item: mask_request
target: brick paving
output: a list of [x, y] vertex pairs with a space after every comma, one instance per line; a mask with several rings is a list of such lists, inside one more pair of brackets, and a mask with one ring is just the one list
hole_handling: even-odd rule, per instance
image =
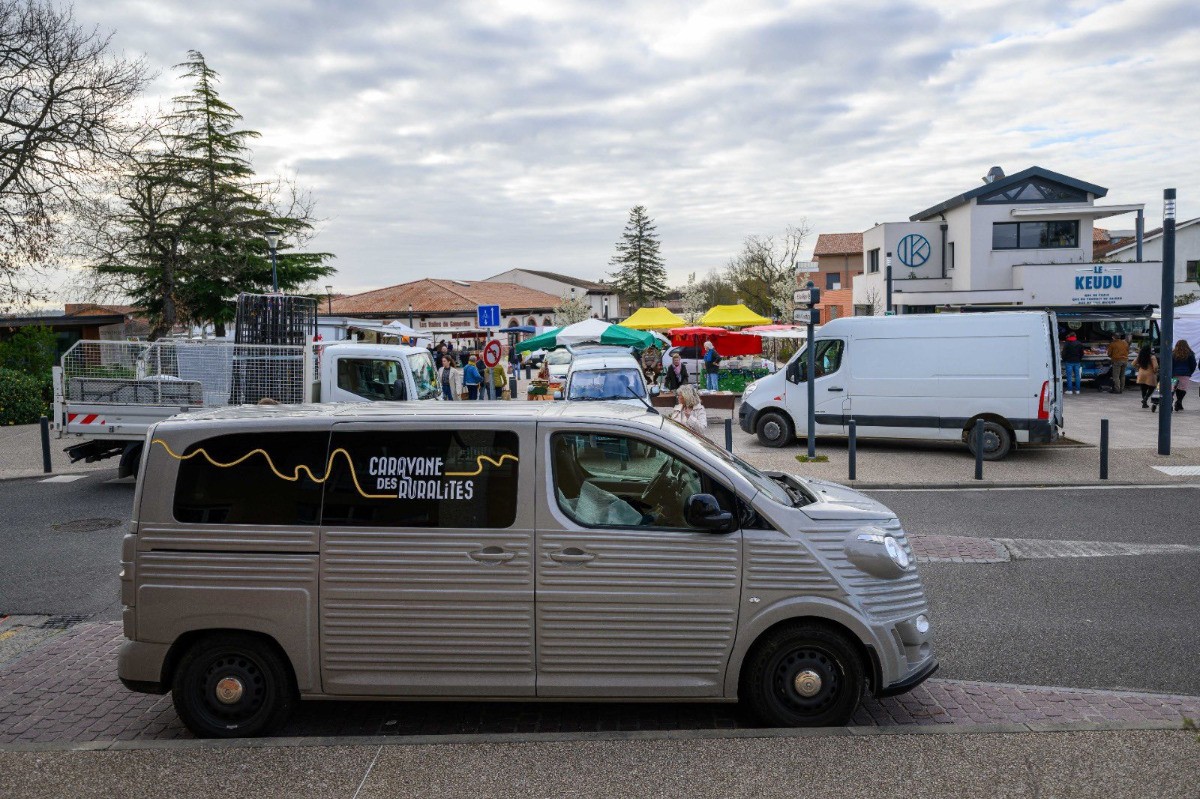
[[1000, 563], [1010, 561], [1010, 555], [1003, 545], [994, 539], [945, 535], [926, 535], [910, 534], [908, 538], [918, 562]]
[[[115, 677], [116, 653], [123, 639], [119, 623], [86, 623], [77, 625], [0, 668], [0, 743], [160, 740], [191, 737], [177, 719], [169, 697], [128, 693]], [[279, 735], [292, 736], [383, 735], [654, 730], [699, 730], [755, 727], [733, 704], [674, 704], [306, 702]], [[1007, 685], [933, 679], [909, 694], [884, 700], [866, 699], [852, 721], [856, 726], [905, 725], [1144, 722], [1181, 723], [1184, 716], [1200, 717], [1200, 697]]]

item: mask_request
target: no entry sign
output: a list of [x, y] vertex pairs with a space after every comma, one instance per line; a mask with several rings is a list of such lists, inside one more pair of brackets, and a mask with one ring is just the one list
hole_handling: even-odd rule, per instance
[[496, 339], [492, 339], [483, 347], [482, 358], [485, 365], [490, 368], [496, 366], [500, 362], [502, 354], [502, 346], [500, 341]]

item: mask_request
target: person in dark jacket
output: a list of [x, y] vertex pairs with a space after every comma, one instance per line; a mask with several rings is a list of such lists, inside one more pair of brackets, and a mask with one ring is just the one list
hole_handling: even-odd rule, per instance
[[1176, 344], [1172, 352], [1172, 376], [1175, 380], [1175, 388], [1174, 393], [1175, 399], [1174, 410], [1179, 411], [1183, 410], [1182, 402], [1191, 384], [1191, 375], [1197, 370], [1197, 357], [1186, 340], [1181, 339]]
[[664, 374], [664, 387], [670, 391], [676, 391], [680, 386], [688, 384], [689, 380], [689, 376], [686, 367], [681, 360], [680, 354], [677, 352], [672, 355], [671, 364], [666, 370]]
[[479, 399], [479, 388], [482, 381], [482, 376], [477, 367], [477, 357], [472, 354], [463, 369], [463, 383], [467, 391], [469, 400], [475, 400]]
[[1062, 359], [1065, 371], [1065, 393], [1073, 393], [1077, 396], [1080, 392], [1080, 388], [1084, 348], [1082, 344], [1078, 342], [1075, 334], [1069, 334], [1063, 347], [1062, 354]]

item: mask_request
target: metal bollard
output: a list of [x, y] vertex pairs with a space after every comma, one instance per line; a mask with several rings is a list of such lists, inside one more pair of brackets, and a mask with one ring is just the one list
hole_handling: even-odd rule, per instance
[[725, 446], [728, 452], [733, 453], [733, 442], [732, 419], [724, 419], [725, 437]]
[[975, 448], [975, 474], [974, 479], [979, 480], [983, 480], [984, 420], [978, 419], [974, 427], [972, 434], [974, 436]]
[[40, 432], [43, 462], [43, 471], [48, 474], [52, 472], [51, 453], [50, 449], [49, 426], [48, 418], [44, 415], [40, 417]]
[[856, 480], [856, 453], [857, 449], [856, 432], [856, 421], [852, 419], [849, 422], [848, 464], [848, 479], [852, 481]]
[[525, 365], [525, 377], [526, 381], [531, 380], [531, 367], [527, 362]]
[[1106, 417], [1101, 419], [1100, 442], [1100, 480], [1108, 480], [1109, 464], [1109, 421]]

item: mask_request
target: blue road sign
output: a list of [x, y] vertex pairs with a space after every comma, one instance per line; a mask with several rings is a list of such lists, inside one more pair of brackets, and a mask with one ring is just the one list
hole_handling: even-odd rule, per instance
[[481, 305], [477, 307], [477, 323], [480, 328], [493, 328], [500, 327], [500, 305]]

